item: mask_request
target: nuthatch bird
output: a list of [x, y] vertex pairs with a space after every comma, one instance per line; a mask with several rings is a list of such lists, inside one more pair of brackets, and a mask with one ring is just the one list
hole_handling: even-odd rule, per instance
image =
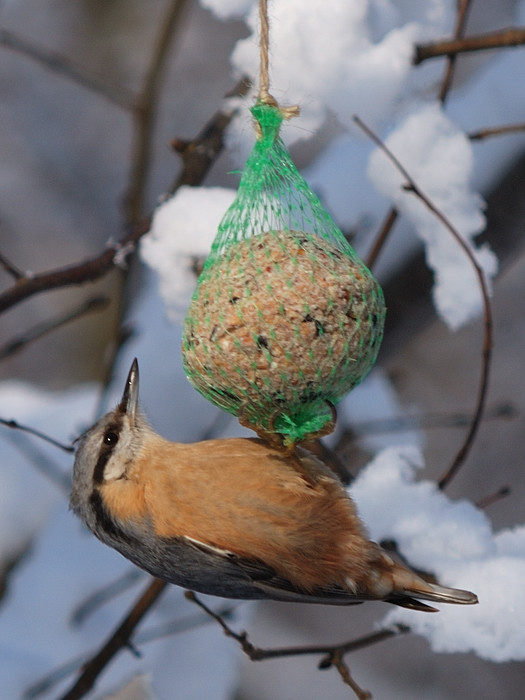
[[71, 507], [99, 539], [154, 576], [192, 590], [228, 598], [260, 599], [331, 604], [349, 604], [376, 599], [420, 610], [436, 610], [418, 599], [446, 603], [471, 604], [478, 602], [475, 594], [430, 583], [395, 561], [368, 538], [353, 503], [338, 478], [315, 455], [297, 446], [295, 457], [256, 438], [215, 439], [191, 444], [172, 443], [154, 432], [138, 409], [139, 376], [137, 360], [133, 361], [120, 404], [80, 437], [74, 467]]

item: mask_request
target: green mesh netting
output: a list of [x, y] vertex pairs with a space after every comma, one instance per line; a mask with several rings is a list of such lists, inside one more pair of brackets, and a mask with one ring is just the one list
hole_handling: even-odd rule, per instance
[[234, 202], [223, 217], [185, 319], [182, 346], [184, 369], [191, 383], [210, 401], [236, 416], [260, 433], [278, 433], [292, 444], [326, 428], [332, 417], [330, 407], [361, 381], [375, 362], [382, 337], [385, 312], [382, 290], [295, 167], [278, 133], [283, 117], [277, 107], [257, 103], [251, 110], [261, 130], [247, 161]]

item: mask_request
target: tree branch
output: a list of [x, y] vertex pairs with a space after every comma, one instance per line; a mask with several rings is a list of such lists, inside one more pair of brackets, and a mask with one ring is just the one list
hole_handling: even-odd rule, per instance
[[458, 471], [466, 459], [473, 443], [482, 419], [486, 401], [493, 343], [492, 338], [493, 328], [490, 296], [484, 273], [471, 249], [457, 230], [443, 213], [438, 209], [424, 192], [420, 189], [404, 167], [396, 157], [373, 131], [355, 115], [353, 120], [385, 154], [406, 181], [405, 189], [417, 196], [427, 208], [446, 228], [466, 254], [476, 274], [483, 299], [484, 315], [484, 334], [482, 348], [481, 366], [476, 405], [467, 434], [463, 443], [450, 466], [438, 482], [439, 489], [443, 489], [447, 486]]
[[368, 268], [371, 269], [375, 263], [379, 254], [383, 248], [393, 228], [393, 227], [399, 216], [399, 212], [395, 207], [391, 207], [388, 211], [386, 216], [375, 238], [372, 248], [367, 257], [365, 263]]
[[430, 59], [445, 56], [452, 56], [461, 53], [500, 48], [521, 46], [525, 43], [525, 28], [510, 28], [508, 29], [471, 37], [440, 41], [427, 44], [422, 44], [416, 45], [413, 60], [413, 65], [418, 65], [424, 61]]
[[[222, 110], [219, 110], [192, 141], [185, 141], [177, 138], [172, 140], [172, 147], [181, 156], [184, 166], [181, 172], [170, 189], [170, 194], [183, 185], [195, 186], [200, 184], [224, 147], [224, 134], [227, 127], [237, 112], [237, 107], [229, 109], [226, 105]], [[251, 87], [248, 79], [243, 77], [226, 97], [243, 97]]]
[[506, 485], [500, 487], [497, 491], [491, 494], [485, 496], [479, 499], [475, 504], [477, 508], [482, 509], [486, 509], [494, 504], [507, 497], [511, 495], [512, 491], [510, 486]]
[[138, 241], [149, 229], [151, 219], [146, 219], [137, 225], [126, 235], [120, 241], [109, 246], [101, 253], [80, 263], [52, 270], [20, 279], [11, 287], [0, 295], [0, 313], [28, 298], [38, 293], [64, 287], [84, 284], [101, 278], [116, 266], [122, 267], [126, 262], [127, 257], [135, 248]]
[[164, 591], [168, 584], [158, 579], [152, 579], [147, 588], [129, 611], [119, 626], [112, 634], [97, 654], [86, 664], [80, 676], [66, 694], [62, 696], [60, 700], [78, 700], [83, 697], [93, 688], [98, 677], [110, 660], [122, 649], [130, 646], [131, 637], [138, 624]]
[[[147, 217], [130, 227], [128, 233], [119, 241], [110, 245], [102, 252], [82, 262], [30, 276], [24, 276], [0, 295], [0, 313], [27, 299], [36, 294], [54, 289], [94, 282], [107, 274], [116, 267], [124, 266], [128, 257], [134, 250], [140, 238], [148, 232], [151, 224], [151, 217]], [[218, 110], [194, 140], [189, 143], [183, 158], [183, 170], [171, 189], [172, 194], [183, 184], [200, 184], [223, 147], [222, 136], [234, 115], [236, 110]], [[210, 136], [216, 145], [212, 150], [208, 149]], [[242, 89], [245, 83], [241, 82], [237, 88]]]
[[360, 700], [365, 700], [371, 697], [369, 693], [361, 689], [351, 677], [348, 668], [343, 662], [343, 655], [371, 646], [387, 639], [407, 633], [411, 630], [405, 625], [395, 625], [357, 639], [333, 645], [316, 645], [296, 647], [288, 647], [264, 649], [253, 645], [249, 640], [246, 632], [237, 633], [226, 623], [222, 616], [216, 613], [202, 602], [192, 591], [186, 591], [185, 597], [197, 605], [220, 625], [226, 635], [236, 641], [240, 646], [243, 652], [253, 661], [257, 661], [294, 656], [309, 655], [323, 655], [324, 657], [319, 664], [319, 669], [324, 670], [333, 666], [338, 670], [345, 683], [349, 685]]
[[48, 443], [66, 452], [70, 453], [74, 452], [74, 446], [70, 444], [65, 444], [38, 430], [29, 426], [20, 423], [12, 419], [6, 419], [0, 418], [0, 425], [12, 429], [19, 430], [21, 431], [39, 438]]
[[[448, 55], [448, 58], [438, 97], [441, 103], [444, 104], [451, 88], [455, 70], [457, 54], [452, 55]], [[454, 35], [454, 40], [461, 40], [465, 29], [468, 14], [471, 4], [471, 0], [459, 0], [458, 5], [455, 30]]]
[[467, 135], [470, 140], [475, 141], [495, 136], [504, 135], [525, 131], [525, 123], [515, 123], [517, 124], [512, 124], [486, 128], [467, 133]]

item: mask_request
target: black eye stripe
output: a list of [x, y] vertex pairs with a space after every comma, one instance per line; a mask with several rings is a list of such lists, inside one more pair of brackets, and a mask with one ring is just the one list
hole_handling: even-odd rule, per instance
[[94, 470], [93, 476], [93, 480], [95, 484], [102, 484], [104, 480], [104, 473], [105, 467], [111, 455], [112, 450], [105, 449], [99, 456]]
[[107, 463], [112, 453], [118, 442], [121, 426], [119, 423], [109, 424], [104, 433], [104, 434], [98, 457], [93, 474], [93, 482], [96, 484], [102, 484], [104, 480], [104, 471]]

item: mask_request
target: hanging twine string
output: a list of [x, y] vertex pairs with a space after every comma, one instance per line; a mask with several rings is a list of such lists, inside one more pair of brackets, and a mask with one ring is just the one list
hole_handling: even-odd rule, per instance
[[299, 115], [300, 109], [298, 105], [294, 105], [285, 107], [281, 107], [273, 96], [269, 93], [269, 25], [267, 0], [259, 0], [260, 32], [260, 65], [259, 88], [257, 99], [258, 103], [266, 104], [278, 108], [285, 120]]

